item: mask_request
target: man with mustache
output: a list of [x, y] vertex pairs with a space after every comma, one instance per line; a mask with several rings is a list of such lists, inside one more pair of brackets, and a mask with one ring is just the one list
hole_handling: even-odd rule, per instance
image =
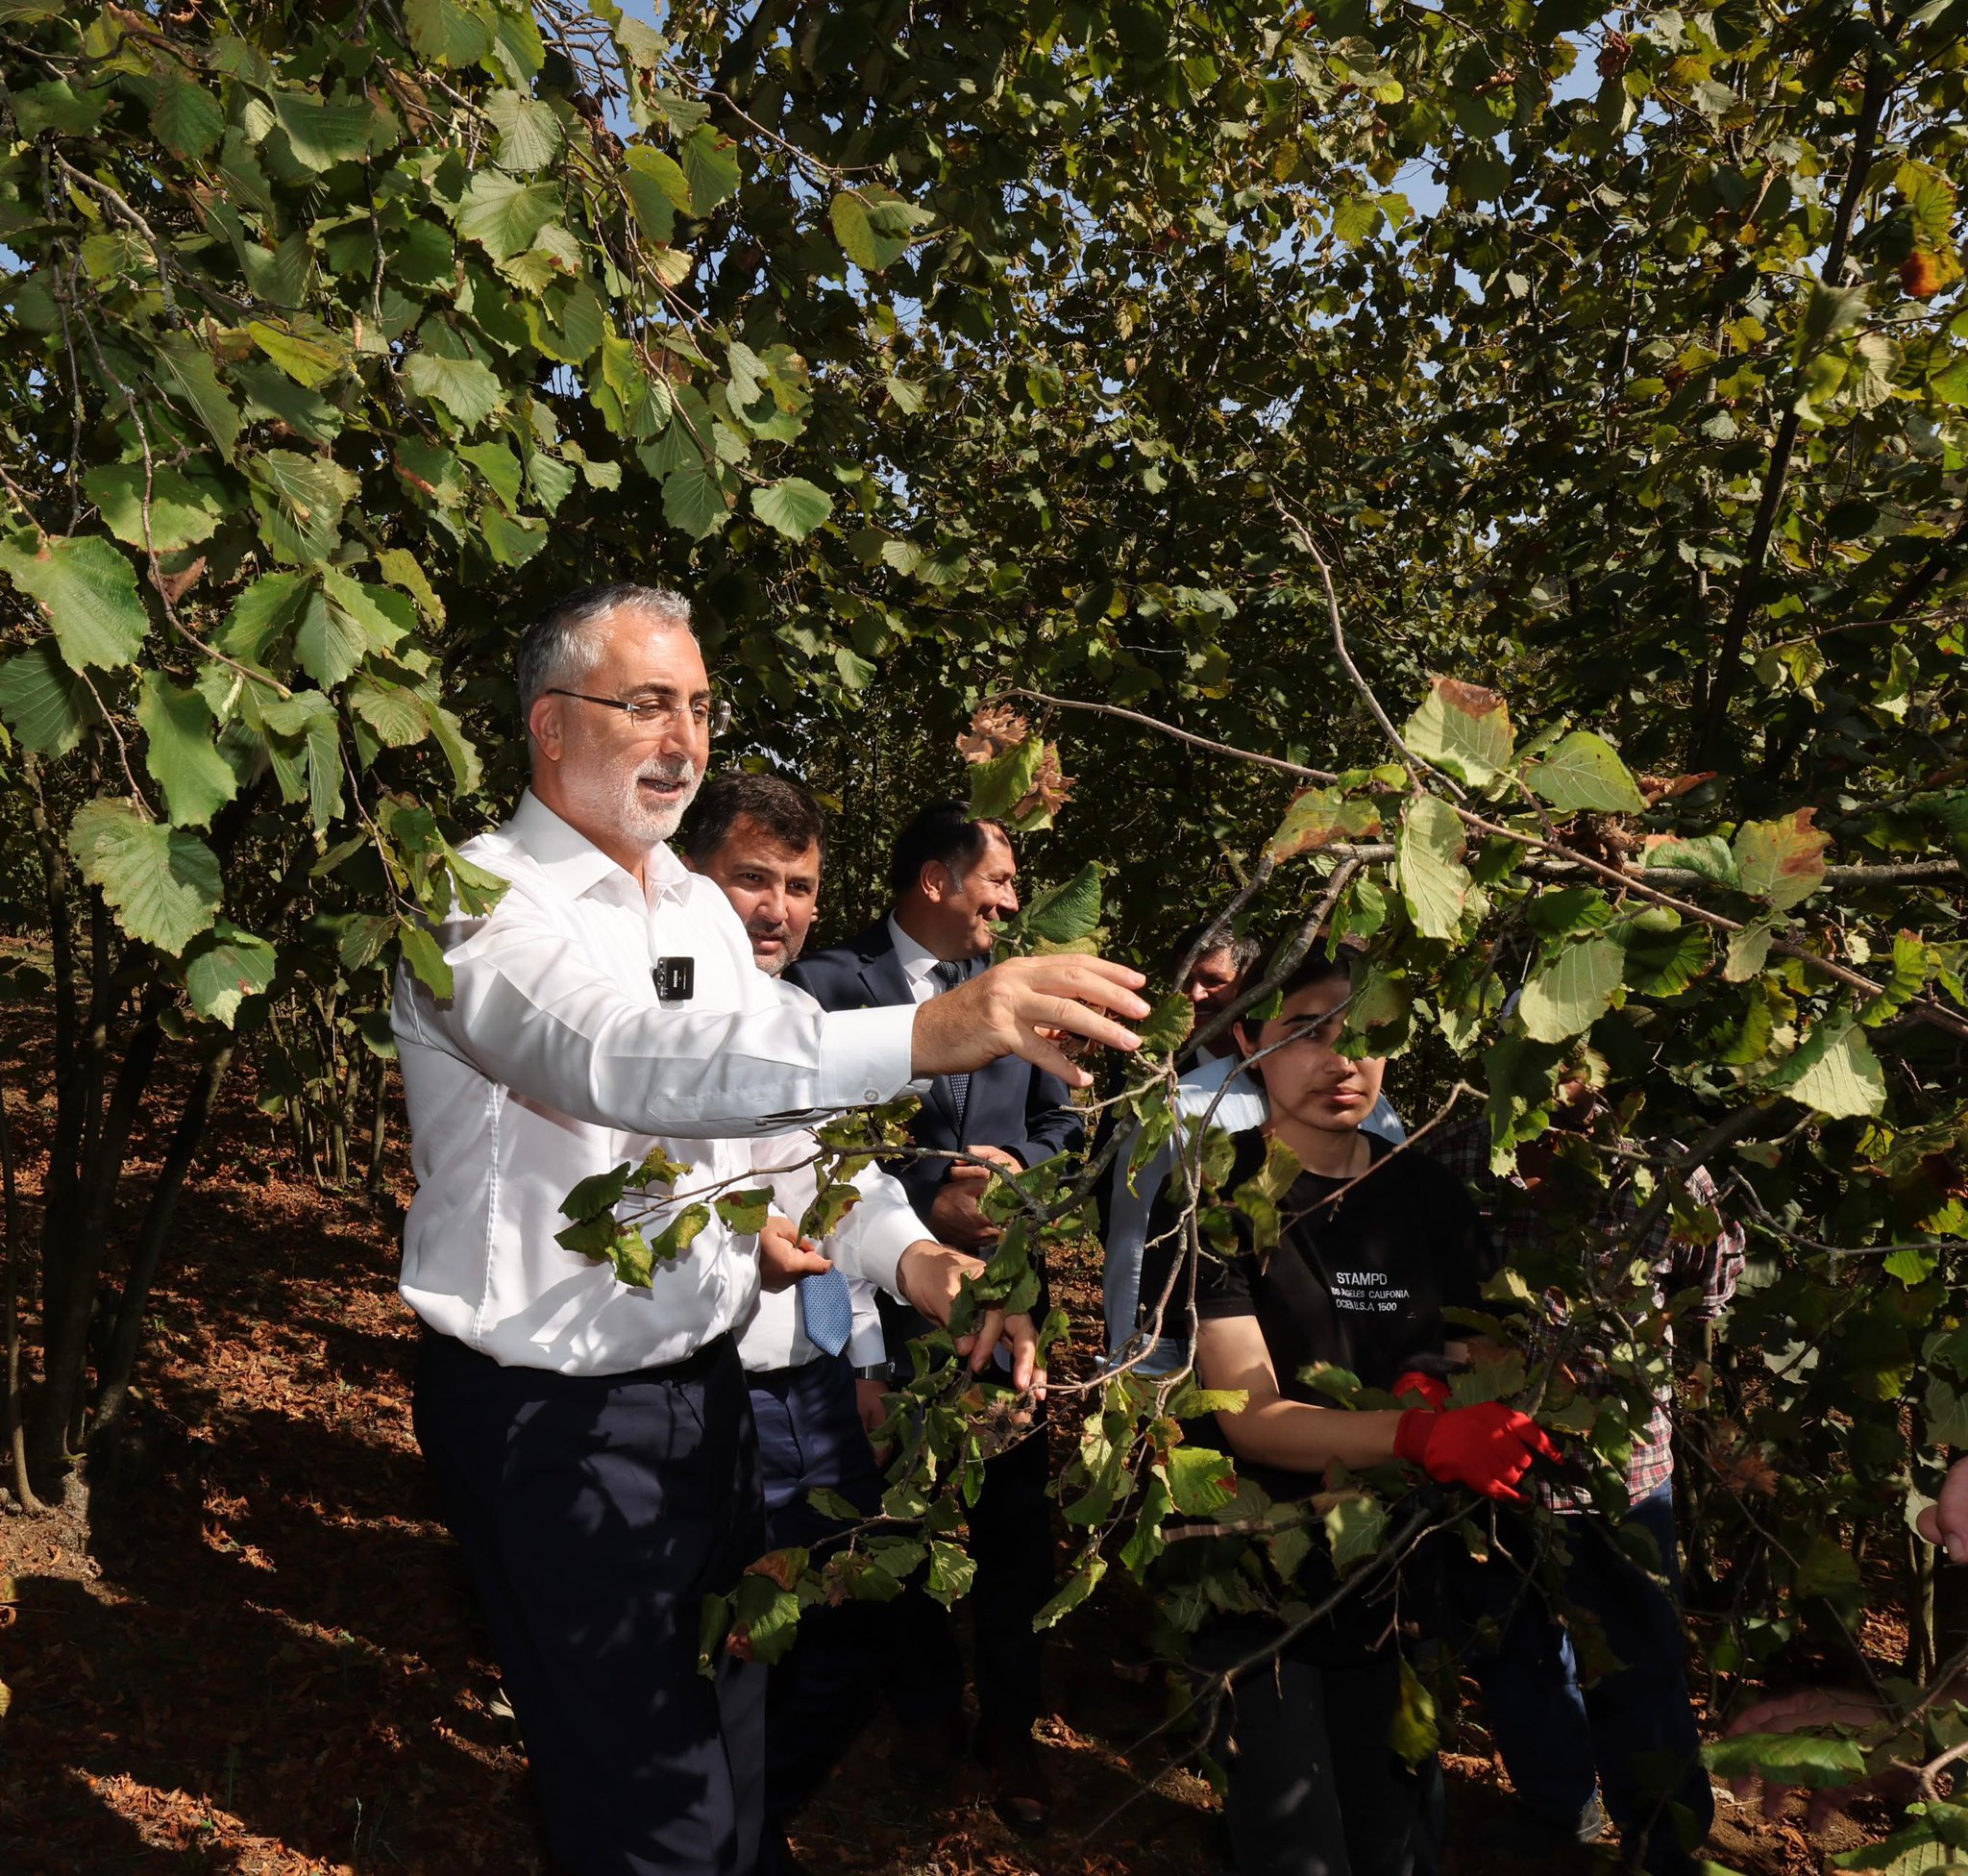
[[[433, 931], [448, 995], [402, 971], [394, 1010], [419, 1189], [406, 1221], [402, 1294], [427, 1325], [416, 1382], [415, 1427], [488, 1623], [560, 1865], [578, 1876], [750, 1876], [758, 1864], [763, 1764], [763, 1670], [726, 1654], [708, 1678], [698, 1671], [700, 1610], [766, 1548], [753, 1424], [733, 1336], [760, 1286], [760, 1245], [716, 1217], [643, 1288], [557, 1242], [571, 1187], [659, 1148], [687, 1166], [675, 1197], [754, 1185], [755, 1143], [839, 1110], [891, 1099], [922, 1076], [966, 1072], [1014, 1053], [1083, 1081], [1047, 1035], [1058, 1028], [1126, 1049], [1139, 1041], [1111, 1016], [1141, 1017], [1137, 975], [1095, 959], [1027, 960], [983, 975], [932, 1009], [821, 1014], [753, 969], [744, 929], [714, 884], [689, 873], [665, 845], [697, 788], [718, 715], [685, 600], [658, 589], [617, 583], [555, 602], [525, 633], [516, 670], [532, 782], [507, 824], [466, 844], [453, 864], [462, 901]], [[981, 1368], [1004, 1324], [987, 1317], [969, 1352]], [[1029, 1340], [1015, 1360], [1030, 1377]]]

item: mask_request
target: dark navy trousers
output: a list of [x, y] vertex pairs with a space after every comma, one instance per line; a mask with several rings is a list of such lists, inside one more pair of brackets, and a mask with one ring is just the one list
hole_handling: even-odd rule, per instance
[[1558, 1519], [1569, 1555], [1562, 1569], [1563, 1597], [1598, 1633], [1601, 1672], [1591, 1672], [1577, 1657], [1571, 1638], [1524, 1568], [1538, 1551], [1538, 1534], [1526, 1521], [1497, 1513], [1497, 1535], [1510, 1555], [1486, 1565], [1456, 1555], [1447, 1579], [1468, 1667], [1479, 1680], [1490, 1727], [1515, 1790], [1533, 1813], [1562, 1830], [1576, 1823], [1598, 1789], [1621, 1837], [1627, 1862], [1658, 1876], [1692, 1876], [1714, 1812], [1685, 1673], [1685, 1640], [1676, 1601], [1679, 1592], [1678, 1548], [1671, 1482], [1633, 1503], [1626, 1522], [1651, 1539], [1659, 1560], [1659, 1579], [1623, 1549], [1615, 1527], [1591, 1513]]
[[570, 1876], [751, 1876], [759, 1862], [765, 1758], [765, 1670], [723, 1656], [712, 1678], [699, 1673], [699, 1621], [705, 1593], [726, 1591], [767, 1546], [750, 1407], [742, 1368], [728, 1336], [672, 1368], [596, 1378], [502, 1367], [453, 1339], [428, 1334], [419, 1356], [414, 1428], [478, 1593], [543, 1806], [554, 1854]]
[[[860, 1420], [851, 1372], [845, 1355], [822, 1356], [802, 1365], [748, 1375], [759, 1446], [759, 1461], [772, 1547], [801, 1546], [821, 1555], [845, 1526], [812, 1508], [807, 1495], [817, 1488], [836, 1493], [869, 1515], [878, 1508], [882, 1480]], [[771, 1668], [768, 1695], [766, 1809], [771, 1824], [779, 1828], [839, 1762], [870, 1716], [879, 1684], [886, 1612], [880, 1604], [849, 1602], [836, 1607], [818, 1605], [802, 1612], [794, 1648]]]

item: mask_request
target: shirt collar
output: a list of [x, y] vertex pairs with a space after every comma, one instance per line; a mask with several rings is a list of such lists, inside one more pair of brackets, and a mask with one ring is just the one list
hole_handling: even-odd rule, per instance
[[896, 953], [907, 977], [913, 982], [927, 979], [941, 961], [903, 929], [892, 912], [887, 922]]
[[[625, 870], [529, 790], [524, 793], [513, 815], [501, 831], [535, 862], [560, 891], [577, 900], [612, 876], [621, 875], [625, 882], [633, 885]], [[676, 896], [682, 892], [691, 875], [667, 845], [657, 844], [645, 863], [652, 891]]]

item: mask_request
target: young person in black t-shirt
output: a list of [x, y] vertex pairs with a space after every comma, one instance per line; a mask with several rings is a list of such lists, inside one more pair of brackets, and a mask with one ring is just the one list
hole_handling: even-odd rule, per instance
[[[1397, 1151], [1359, 1128], [1380, 1095], [1383, 1062], [1341, 1056], [1333, 1048], [1351, 983], [1346, 957], [1309, 959], [1286, 985], [1280, 1015], [1238, 1036], [1269, 1098], [1269, 1131], [1304, 1168], [1280, 1203], [1281, 1240], [1268, 1256], [1204, 1257], [1197, 1271], [1195, 1373], [1203, 1388], [1243, 1392], [1245, 1407], [1215, 1419], [1241, 1473], [1279, 1499], [1318, 1493], [1333, 1463], [1358, 1470], [1405, 1460], [1437, 1480], [1509, 1498], [1537, 1453], [1557, 1454], [1535, 1421], [1498, 1402], [1447, 1411], [1441, 1374], [1458, 1359], [1441, 1310], [1473, 1305], [1496, 1262], [1478, 1212], [1457, 1179], [1415, 1148]], [[1227, 1710], [1228, 1816], [1240, 1876], [1409, 1876], [1435, 1866], [1434, 1833], [1423, 1817], [1431, 1782], [1402, 1762], [1389, 1740], [1401, 1690], [1394, 1627], [1398, 1578], [1358, 1594], [1234, 1682]], [[1275, 1617], [1221, 1616], [1198, 1633], [1192, 1660], [1200, 1672], [1218, 1675], [1278, 1638]], [[1343, 1411], [1302, 1377], [1317, 1362], [1347, 1368], [1365, 1384], [1424, 1404], [1395, 1411]], [[1154, 1223], [1143, 1303], [1151, 1311], [1165, 1291], [1184, 1238], [1172, 1196], [1165, 1194]], [[1293, 1598], [1316, 1604], [1338, 1581], [1322, 1549], [1298, 1568]], [[1264, 1162], [1266, 1136], [1239, 1134], [1228, 1192]], [[1183, 1285], [1177, 1282], [1168, 1313], [1175, 1330]]]

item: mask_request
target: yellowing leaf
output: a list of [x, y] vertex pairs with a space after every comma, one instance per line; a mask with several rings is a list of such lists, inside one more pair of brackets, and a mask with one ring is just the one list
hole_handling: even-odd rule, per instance
[[1732, 848], [1742, 889], [1785, 911], [1808, 898], [1823, 882], [1826, 872], [1824, 856], [1831, 838], [1812, 825], [1815, 809], [1805, 806], [1779, 820], [1744, 823], [1738, 829]]
[[1513, 760], [1514, 736], [1505, 700], [1496, 692], [1440, 676], [1433, 678], [1431, 692], [1404, 728], [1403, 738], [1417, 756], [1474, 787], [1485, 787]]

